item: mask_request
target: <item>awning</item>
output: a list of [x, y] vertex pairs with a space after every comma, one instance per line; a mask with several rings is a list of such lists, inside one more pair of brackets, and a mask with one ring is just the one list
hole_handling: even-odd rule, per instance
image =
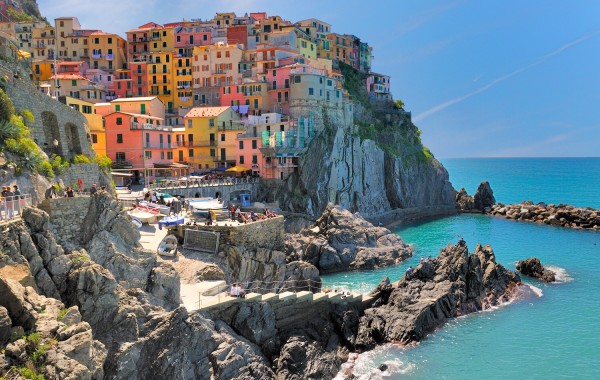
[[239, 173], [247, 171], [248, 171], [252, 170], [239, 165], [236, 166], [232, 167], [226, 170], [228, 172], [234, 172]]
[[114, 176], [131, 177], [134, 175], [130, 173], [112, 172], [111, 171], [111, 175]]
[[176, 163], [154, 163], [154, 168], [171, 168], [178, 169], [185, 168], [189, 168], [189, 166], [184, 164]]

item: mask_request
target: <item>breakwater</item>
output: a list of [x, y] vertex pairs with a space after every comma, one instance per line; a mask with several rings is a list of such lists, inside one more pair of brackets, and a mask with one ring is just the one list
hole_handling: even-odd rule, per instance
[[589, 208], [576, 207], [571, 205], [559, 204], [548, 204], [542, 203], [535, 204], [529, 201], [516, 204], [505, 205], [501, 203], [492, 206], [487, 214], [495, 216], [504, 217], [509, 219], [572, 228], [583, 229], [600, 230], [600, 210]]

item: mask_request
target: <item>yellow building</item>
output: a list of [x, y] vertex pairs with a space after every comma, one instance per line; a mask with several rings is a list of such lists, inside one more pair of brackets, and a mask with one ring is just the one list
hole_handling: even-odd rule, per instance
[[127, 49], [125, 39], [113, 33], [107, 33], [100, 31], [90, 33], [89, 42], [91, 51], [90, 68], [95, 69], [100, 69], [112, 74], [115, 70], [122, 69], [127, 62], [126, 49]]
[[[68, 73], [60, 74], [60, 73], [56, 76], [52, 75], [50, 78], [50, 88], [51, 94], [57, 94], [57, 96], [69, 96], [78, 99], [82, 99], [94, 103], [105, 102], [106, 100], [107, 89], [102, 85], [98, 85], [82, 75], [75, 73]], [[57, 83], [59, 87], [55, 87]]]
[[35, 45], [33, 41], [33, 29], [38, 28], [44, 27], [46, 23], [42, 21], [29, 21], [27, 22], [18, 22], [14, 23], [15, 32], [14, 35], [18, 41], [19, 49], [33, 54]]
[[198, 46], [194, 48], [193, 75], [194, 87], [215, 87], [235, 85], [241, 82], [242, 75], [238, 67], [243, 56], [243, 50], [237, 45], [231, 45], [220, 42], [215, 44], [207, 46]]
[[193, 82], [192, 67], [192, 57], [175, 57], [173, 72], [174, 70], [174, 82], [176, 90], [176, 93], [174, 97], [174, 109], [183, 108], [191, 108], [193, 105], [193, 91], [192, 86]]
[[184, 159], [178, 161], [186, 161], [192, 164], [194, 169], [203, 170], [213, 168], [234, 166], [236, 162], [236, 141], [237, 133], [243, 132], [239, 130], [241, 126], [239, 115], [230, 107], [194, 107], [184, 116], [185, 133], [175, 134], [175, 144], [178, 148], [175, 153], [175, 157]]
[[89, 61], [91, 49], [89, 47], [89, 35], [98, 30], [82, 30], [79, 21], [76, 17], [61, 17], [55, 19], [55, 25], [56, 43], [58, 51], [57, 59], [64, 60], [64, 59], [83, 60]]
[[171, 114], [174, 112], [173, 69], [173, 52], [168, 52], [157, 52], [151, 53], [150, 57], [147, 62], [146, 71], [147, 85], [149, 96], [157, 96], [163, 103], [167, 113]]
[[48, 81], [54, 74], [54, 61], [50, 60], [35, 60], [31, 63], [33, 78], [33, 82], [39, 82]]
[[97, 156], [106, 156], [106, 134], [103, 123], [103, 115], [96, 113], [95, 104], [84, 100], [65, 96], [63, 101], [63, 97], [60, 98], [64, 103], [79, 112], [83, 114], [87, 121], [90, 131], [90, 135], [92, 143], [92, 147]]
[[33, 52], [32, 55], [33, 60], [53, 60], [54, 58], [56, 48], [54, 28], [49, 25], [45, 25], [41, 27], [33, 28], [32, 33]]

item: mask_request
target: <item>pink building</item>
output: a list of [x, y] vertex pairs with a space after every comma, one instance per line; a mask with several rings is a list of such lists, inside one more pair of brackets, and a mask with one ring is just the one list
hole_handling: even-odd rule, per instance
[[137, 97], [143, 97], [148, 96], [147, 75], [147, 62], [134, 62], [136, 61], [130, 63], [131, 71], [131, 78], [132, 96]]
[[385, 75], [371, 72], [367, 78], [366, 83], [367, 91], [371, 100], [380, 101], [389, 101], [393, 100], [390, 88], [390, 76]]
[[172, 177], [182, 173], [174, 173], [173, 160], [172, 128], [163, 124], [165, 119], [144, 114], [137, 114], [118, 111], [109, 114], [104, 117], [106, 134], [107, 156], [113, 160], [114, 168], [128, 169], [134, 175], [134, 179], [143, 183], [144, 172], [149, 182], [161, 177]]
[[269, 99], [269, 104], [273, 107], [271, 111], [283, 114], [289, 114], [289, 102], [290, 80], [290, 72], [294, 65], [287, 65], [272, 69], [267, 72], [267, 83], [270, 84], [268, 93]]

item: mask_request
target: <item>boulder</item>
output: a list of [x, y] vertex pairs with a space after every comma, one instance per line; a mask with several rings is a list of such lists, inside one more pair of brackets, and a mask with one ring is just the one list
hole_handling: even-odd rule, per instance
[[472, 196], [469, 196], [465, 188], [464, 187], [460, 189], [460, 191], [456, 193], [455, 200], [456, 208], [463, 211], [469, 211], [473, 209], [474, 205], [474, 201]]
[[552, 282], [556, 281], [555, 274], [553, 271], [547, 269], [543, 266], [538, 258], [529, 258], [529, 259], [518, 261], [516, 265], [516, 270], [526, 276], [536, 278], [542, 281], [547, 282]]
[[5, 346], [9, 340], [11, 336], [11, 332], [12, 322], [5, 307], [0, 306], [0, 346]]

